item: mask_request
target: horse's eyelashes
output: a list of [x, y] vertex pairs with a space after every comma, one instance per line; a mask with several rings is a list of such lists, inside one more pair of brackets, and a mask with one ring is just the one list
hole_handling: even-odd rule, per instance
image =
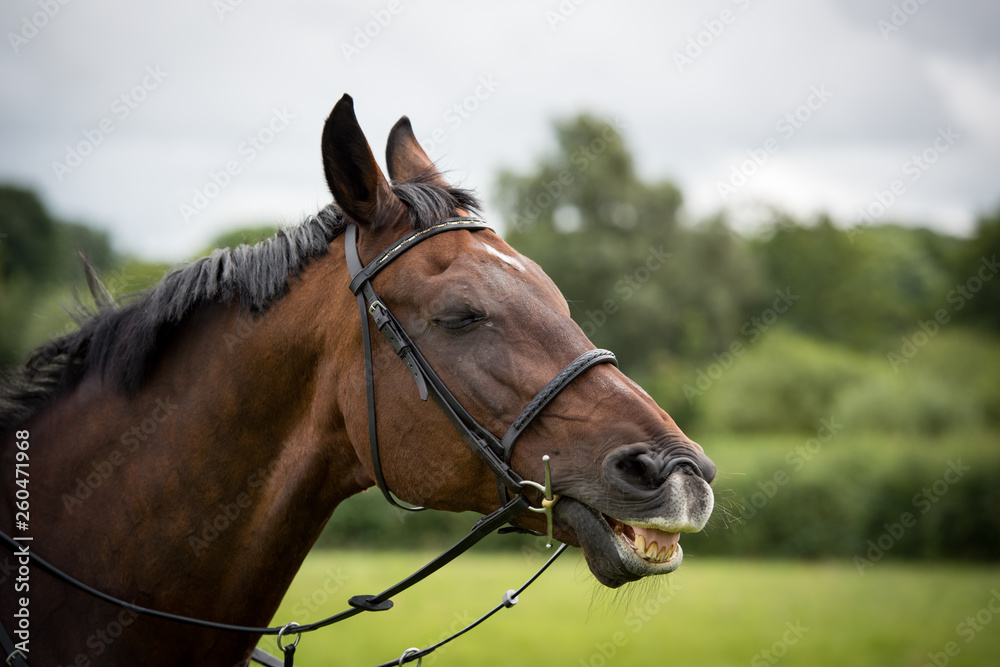
[[442, 328], [454, 331], [462, 330], [486, 319], [485, 315], [474, 313], [466, 313], [462, 314], [431, 319], [433, 324]]

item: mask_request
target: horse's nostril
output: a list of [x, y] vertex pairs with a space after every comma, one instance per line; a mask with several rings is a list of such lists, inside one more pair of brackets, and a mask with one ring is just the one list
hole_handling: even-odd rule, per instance
[[685, 457], [678, 457], [670, 461], [665, 468], [664, 473], [664, 479], [677, 469], [685, 474], [702, 477], [703, 476], [699, 467], [692, 459]]
[[634, 485], [652, 489], [660, 485], [659, 472], [659, 467], [653, 459], [647, 455], [640, 455], [635, 457], [622, 457], [616, 463], [616, 468], [622, 478], [628, 480]]
[[643, 491], [654, 491], [664, 486], [669, 476], [675, 473], [685, 476], [698, 477], [710, 483], [715, 475], [714, 464], [708, 459], [689, 452], [676, 452], [672, 455], [666, 452], [657, 452], [647, 445], [636, 444], [622, 447], [608, 457], [604, 470], [608, 480], [620, 486]]

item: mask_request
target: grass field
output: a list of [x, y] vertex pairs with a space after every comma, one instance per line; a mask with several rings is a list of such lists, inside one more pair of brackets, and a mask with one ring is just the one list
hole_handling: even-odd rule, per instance
[[[1000, 665], [1000, 567], [877, 563], [861, 576], [851, 562], [803, 562], [708, 560], [690, 554], [679, 571], [652, 584], [612, 592], [596, 584], [577, 550], [572, 548], [520, 598], [520, 603], [425, 659], [422, 664], [448, 666], [532, 665], [603, 666], [767, 665], [844, 666]], [[362, 667], [396, 659], [408, 646], [426, 647], [498, 604], [504, 591], [519, 587], [543, 561], [541, 553], [470, 553], [397, 598], [394, 610], [362, 615], [303, 637], [296, 654], [296, 665]], [[422, 553], [316, 551], [307, 559], [274, 620], [274, 624], [312, 621], [346, 608], [346, 598], [356, 594], [378, 592], [414, 570], [434, 554]], [[260, 646], [275, 654], [274, 639], [265, 639]]]

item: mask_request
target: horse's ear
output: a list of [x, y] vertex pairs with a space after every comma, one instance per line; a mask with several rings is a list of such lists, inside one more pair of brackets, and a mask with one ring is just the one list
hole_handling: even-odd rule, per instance
[[336, 202], [347, 215], [362, 226], [382, 227], [390, 225], [406, 212], [403, 204], [393, 193], [377, 163], [355, 115], [352, 98], [346, 93], [336, 104], [326, 122], [322, 137], [322, 153], [326, 180]]
[[387, 145], [387, 165], [390, 178], [395, 183], [407, 182], [417, 179], [447, 188], [448, 184], [441, 176], [434, 164], [421, 147], [414, 134], [408, 117], [402, 116], [390, 132]]

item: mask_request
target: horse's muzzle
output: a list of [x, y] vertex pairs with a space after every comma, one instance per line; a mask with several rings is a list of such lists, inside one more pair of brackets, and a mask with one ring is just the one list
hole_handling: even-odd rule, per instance
[[668, 443], [635, 443], [618, 447], [605, 457], [601, 470], [602, 484], [591, 487], [566, 490], [566, 496], [555, 509], [562, 526], [570, 529], [583, 550], [590, 569], [601, 583], [612, 588], [643, 577], [673, 572], [681, 563], [683, 552], [679, 543], [680, 533], [700, 531], [706, 524], [714, 508], [714, 497], [709, 482], [715, 477], [716, 468], [695, 443], [685, 439]]

